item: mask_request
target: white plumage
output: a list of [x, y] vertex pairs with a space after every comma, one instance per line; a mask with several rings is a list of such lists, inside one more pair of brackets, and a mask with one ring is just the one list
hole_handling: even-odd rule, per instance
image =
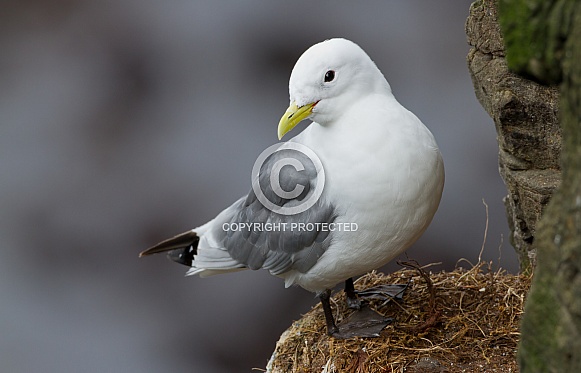
[[[382, 266], [406, 250], [426, 229], [438, 208], [444, 184], [444, 166], [437, 144], [430, 132], [415, 115], [403, 107], [394, 97], [384, 76], [364, 51], [354, 43], [344, 39], [331, 39], [312, 46], [297, 61], [290, 78], [289, 89], [291, 106], [279, 124], [279, 136], [284, 135], [303, 119], [310, 119], [313, 123], [286, 144], [302, 144], [313, 150], [322, 162], [325, 175], [324, 190], [318, 202], [304, 213], [282, 217], [258, 203], [252, 191], [221, 213], [213, 220], [184, 234], [192, 240], [184, 242], [184, 235], [165, 241], [142, 254], [173, 250], [180, 258], [192, 267], [188, 273], [204, 276], [247, 268], [265, 268], [284, 279], [286, 286], [297, 284], [320, 295], [338, 283]], [[311, 222], [356, 223], [357, 231], [336, 231], [316, 234], [301, 241], [296, 232], [261, 232], [251, 236], [224, 232], [224, 224], [241, 220], [276, 223]], [[316, 182], [316, 174], [307, 178], [309, 186]], [[292, 180], [294, 173], [286, 174], [287, 182]]]

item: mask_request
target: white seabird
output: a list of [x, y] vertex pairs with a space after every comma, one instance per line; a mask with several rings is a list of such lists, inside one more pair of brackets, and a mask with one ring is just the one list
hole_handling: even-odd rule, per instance
[[[191, 267], [187, 274], [198, 274], [202, 277], [245, 269], [265, 269], [285, 280], [286, 287], [295, 284], [316, 293], [322, 301], [329, 335], [345, 337], [334, 322], [329, 302], [330, 289], [345, 280], [349, 306], [358, 308], [352, 278], [383, 266], [407, 249], [426, 230], [439, 205], [444, 183], [444, 168], [442, 158], [433, 135], [415, 115], [403, 107], [394, 97], [387, 81], [370, 57], [356, 43], [343, 39], [330, 39], [312, 46], [299, 58], [291, 74], [289, 83], [290, 105], [277, 127], [279, 140], [305, 118], [313, 122], [297, 136], [269, 151], [252, 174], [253, 189], [208, 223], [164, 241], [142, 252], [140, 256], [167, 251], [173, 260]], [[379, 333], [360, 330], [348, 335], [370, 336]], [[308, 199], [311, 204], [304, 211], [300, 209]]]

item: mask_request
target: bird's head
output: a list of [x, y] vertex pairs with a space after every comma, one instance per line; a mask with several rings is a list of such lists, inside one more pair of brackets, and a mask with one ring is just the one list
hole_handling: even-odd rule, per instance
[[292, 71], [289, 82], [290, 106], [279, 122], [278, 135], [280, 139], [300, 122], [308, 118], [322, 125], [326, 125], [333, 122], [343, 112], [345, 107], [356, 104], [357, 101], [379, 90], [390, 91], [389, 85], [382, 74], [367, 54], [356, 44], [348, 40], [339, 38], [327, 40], [314, 45], [304, 52], [295, 65]]

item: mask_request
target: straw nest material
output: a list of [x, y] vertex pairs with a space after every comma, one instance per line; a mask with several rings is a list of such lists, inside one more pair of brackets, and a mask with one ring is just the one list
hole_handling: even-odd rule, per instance
[[[364, 373], [379, 372], [517, 372], [516, 351], [519, 338], [519, 321], [523, 311], [524, 299], [530, 285], [530, 277], [522, 275], [511, 275], [502, 270], [493, 271], [490, 264], [480, 263], [469, 270], [458, 268], [451, 272], [428, 273], [417, 265], [412, 269], [409, 264], [407, 268], [389, 275], [373, 272], [358, 279], [354, 286], [359, 290], [383, 284], [409, 284], [402, 300], [385, 303], [376, 299], [370, 302], [371, 308], [388, 317], [392, 317], [396, 320], [385, 329], [378, 338], [355, 338], [347, 340], [338, 340], [327, 336], [324, 316], [320, 304], [315, 307], [283, 333], [268, 364], [266, 373], [321, 373], [344, 372]], [[336, 320], [340, 322], [354, 312], [346, 307], [344, 292], [340, 291], [332, 299]]]

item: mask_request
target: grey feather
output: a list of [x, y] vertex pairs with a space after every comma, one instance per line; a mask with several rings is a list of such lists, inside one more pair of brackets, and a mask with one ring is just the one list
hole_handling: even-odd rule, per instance
[[[332, 237], [329, 231], [322, 230], [320, 224], [316, 229], [306, 230], [291, 229], [293, 223], [333, 223], [336, 217], [334, 207], [324, 201], [325, 192], [314, 205], [305, 211], [294, 215], [285, 215], [274, 212], [265, 207], [251, 190], [245, 199], [241, 199], [232, 206], [230, 217], [225, 219], [229, 224], [258, 223], [260, 227], [270, 226], [280, 228], [268, 231], [257, 229], [227, 230], [223, 231], [214, 230], [217, 239], [236, 262], [250, 269], [264, 268], [276, 275], [291, 270], [296, 270], [303, 273], [309, 270], [329, 247]], [[312, 161], [303, 154], [291, 149], [285, 149], [274, 153], [265, 160], [258, 176], [254, 181], [259, 183], [265, 197], [278, 206], [297, 206], [314, 191], [317, 181], [317, 170]], [[305, 187], [296, 198], [286, 199], [275, 193], [270, 181], [270, 172], [278, 161], [287, 158], [296, 158], [305, 168], [299, 172], [293, 167], [284, 165], [279, 174], [279, 182], [282, 189], [288, 192], [293, 190], [298, 185]]]

